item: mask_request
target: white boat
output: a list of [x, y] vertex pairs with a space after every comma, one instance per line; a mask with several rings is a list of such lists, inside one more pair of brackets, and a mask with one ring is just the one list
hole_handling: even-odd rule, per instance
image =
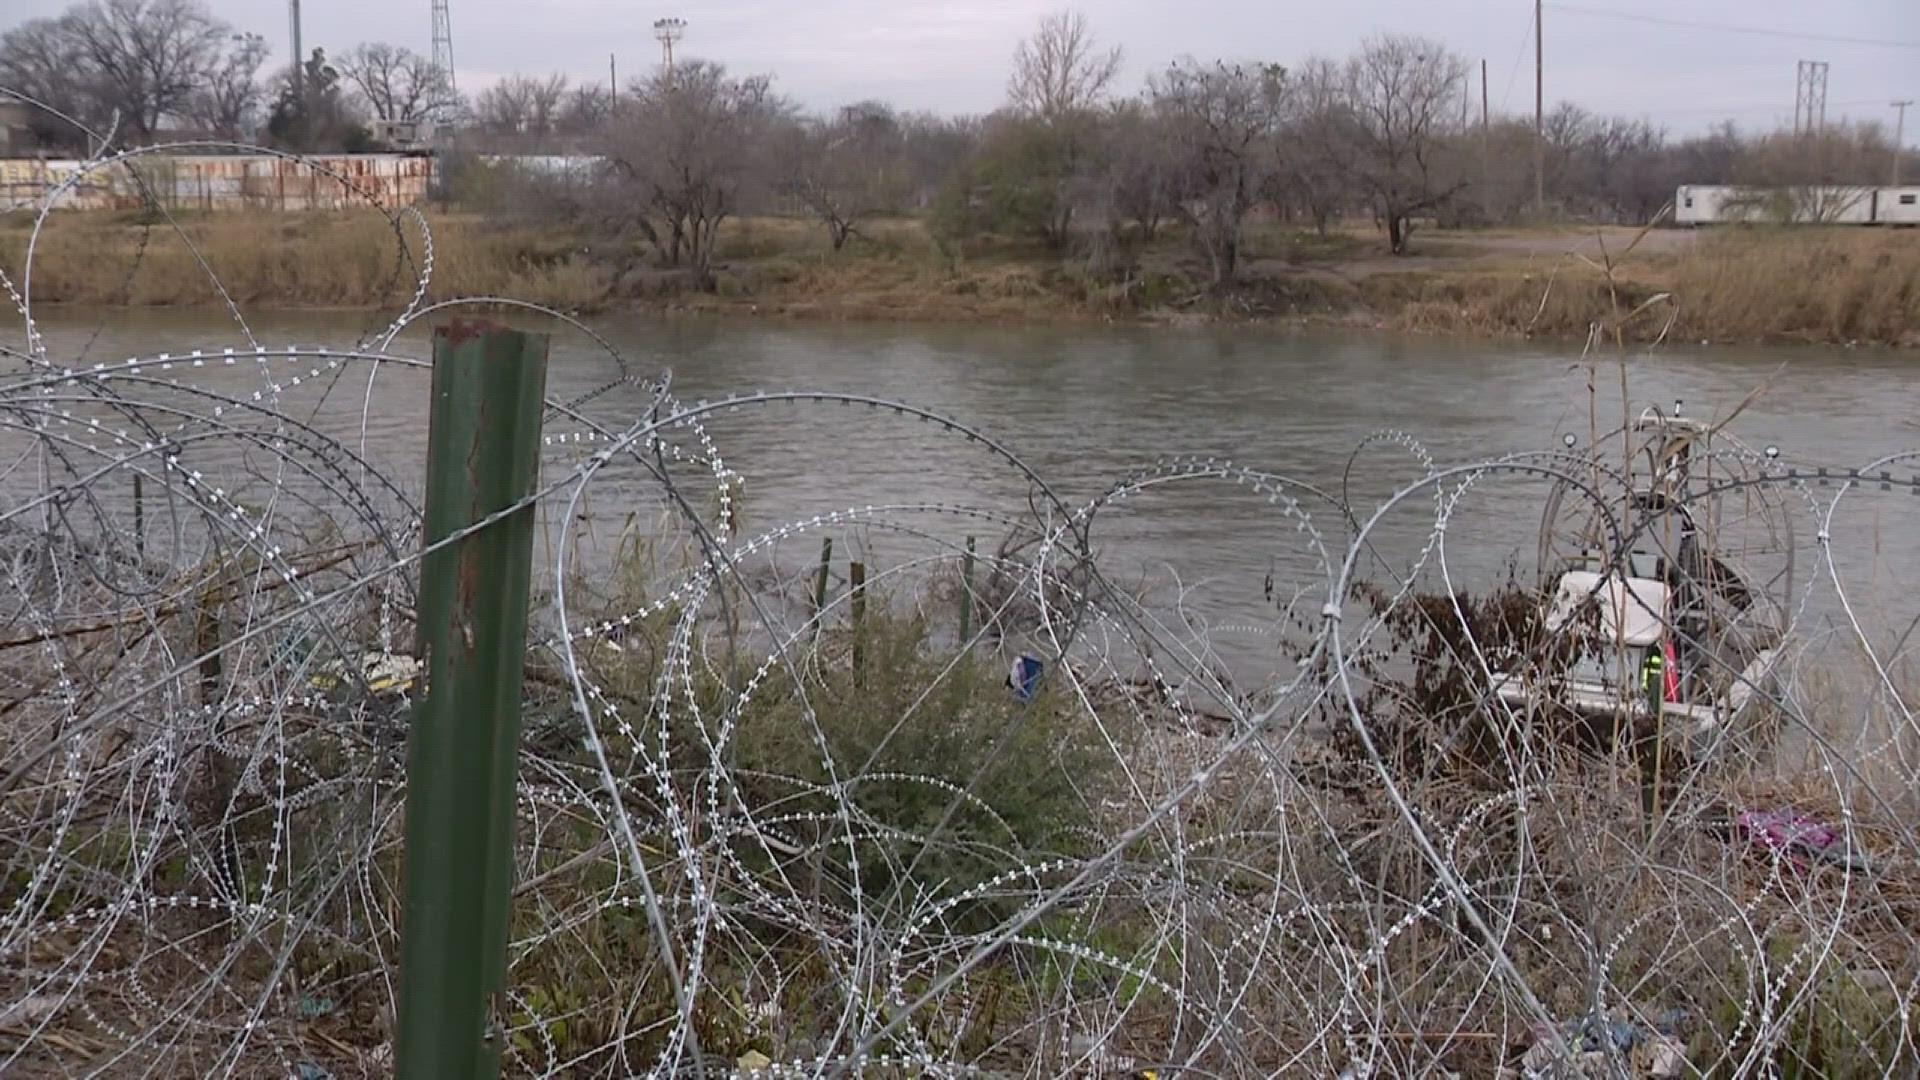
[[[1675, 629], [1680, 621], [1669, 585], [1658, 578], [1576, 568], [1560, 574], [1550, 598], [1544, 625], [1548, 632], [1571, 640], [1570, 662], [1560, 668], [1493, 673], [1492, 688], [1509, 707], [1524, 710], [1550, 703], [1585, 716], [1632, 722], [1653, 717], [1657, 702], [1661, 719], [1692, 748], [1707, 748], [1719, 732], [1737, 727], [1758, 691], [1769, 686], [1778, 649], [1759, 647], [1741, 669], [1723, 669], [1726, 679], [1714, 678], [1713, 665], [1723, 663], [1710, 654], [1691, 667], [1697, 643]], [[1597, 626], [1580, 613], [1597, 607]]]
[[[1508, 709], [1530, 713], [1552, 708], [1615, 724], [1614, 731], [1648, 730], [1657, 713], [1664, 733], [1697, 757], [1710, 754], [1725, 734], [1742, 731], [1752, 709], [1769, 699], [1785, 633], [1783, 609], [1772, 597], [1792, 587], [1792, 536], [1767, 501], [1771, 485], [1743, 484], [1771, 460], [1696, 422], [1649, 410], [1625, 430], [1596, 440], [1595, 462], [1626, 444], [1636, 447], [1625, 466], [1606, 470], [1611, 481], [1628, 489], [1602, 513], [1571, 489], [1605, 485], [1560, 485], [1548, 500], [1541, 539], [1541, 639], [1523, 660], [1491, 673], [1490, 690]], [[1755, 557], [1758, 569], [1732, 566], [1730, 552]]]

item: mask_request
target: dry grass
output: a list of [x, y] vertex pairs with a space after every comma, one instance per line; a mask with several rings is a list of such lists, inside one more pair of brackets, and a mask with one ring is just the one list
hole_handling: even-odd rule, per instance
[[[1611, 294], [1605, 272], [1579, 256], [1487, 267], [1379, 275], [1362, 282], [1362, 293], [1378, 308], [1398, 311], [1397, 324], [1408, 329], [1583, 336], [1593, 320], [1610, 310], [1629, 311], [1662, 292], [1677, 299], [1677, 315], [1669, 333], [1678, 340], [1914, 343], [1920, 302], [1920, 235], [1904, 230], [1757, 228], [1710, 233], [1689, 250], [1656, 254], [1635, 253], [1616, 265]], [[1635, 327], [1644, 337], [1660, 332], [1665, 320], [1652, 318]]]
[[[38, 241], [31, 284], [36, 301], [168, 305], [209, 304], [220, 300], [214, 277], [238, 302], [296, 306], [357, 306], [383, 303], [411, 294], [423, 251], [419, 236], [409, 228], [405, 256], [390, 224], [373, 213], [251, 214], [182, 214], [180, 232], [127, 212], [56, 214]], [[583, 241], [528, 226], [457, 215], [434, 221], [435, 256], [433, 290], [436, 296], [499, 294], [545, 303], [578, 305], [602, 299], [612, 286], [612, 270], [595, 260]], [[32, 219], [24, 214], [0, 218], [0, 265], [16, 276], [23, 265]], [[204, 257], [212, 276], [196, 262], [194, 248]]]
[[[1742, 228], [1699, 235], [1697, 243], [1649, 243], [1616, 265], [1612, 282], [1579, 248], [1596, 251], [1591, 238], [1567, 231], [1425, 234], [1415, 259], [1392, 260], [1369, 232], [1351, 227], [1320, 236], [1280, 221], [1250, 222], [1241, 283], [1224, 294], [1210, 294], [1186, 236], [1172, 227], [1129, 251], [1134, 269], [1123, 283], [1091, 279], [1078, 258], [1060, 256], [1027, 242], [990, 237], [942, 247], [916, 218], [872, 222], [844, 251], [831, 251], [824, 230], [809, 220], [761, 217], [731, 221], [721, 233], [715, 290], [695, 290], [686, 274], [655, 269], [639, 243], [533, 221], [458, 212], [434, 215], [434, 297], [498, 293], [579, 310], [635, 302], [672, 310], [817, 318], [1059, 321], [1081, 319], [1196, 317], [1219, 319], [1286, 317], [1433, 332], [1582, 337], [1599, 312], [1625, 311], [1662, 292], [1679, 300], [1671, 335], [1677, 340], [1920, 344], [1920, 232], [1846, 228]], [[183, 229], [238, 302], [290, 306], [362, 306], [388, 302], [410, 294], [416, 266], [401, 260], [392, 229], [375, 214], [186, 214]], [[155, 305], [217, 303], [218, 293], [179, 235], [127, 212], [58, 214], [40, 242], [32, 281], [36, 301]], [[0, 218], [0, 265], [18, 278], [31, 218], [18, 214]], [[1632, 328], [1643, 336], [1659, 332], [1665, 320], [1650, 318]]]

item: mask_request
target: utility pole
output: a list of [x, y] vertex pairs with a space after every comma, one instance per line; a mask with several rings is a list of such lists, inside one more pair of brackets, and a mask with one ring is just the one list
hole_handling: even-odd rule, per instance
[[1488, 69], [1487, 60], [1483, 58], [1481, 64], [1481, 89], [1482, 107], [1481, 124], [1483, 139], [1489, 125], [1488, 88]]
[[670, 85], [673, 79], [674, 63], [673, 52], [675, 42], [683, 36], [687, 25], [684, 19], [673, 17], [668, 17], [654, 21], [653, 26], [656, 37], [663, 47], [663, 66], [666, 80]]
[[304, 55], [302, 50], [300, 0], [289, 0], [289, 10], [292, 59], [291, 77], [295, 100], [299, 100], [303, 94]]
[[1481, 181], [1483, 189], [1489, 185], [1489, 121], [1487, 59], [1483, 58], [1480, 65], [1481, 85], [1480, 156]]
[[1536, 212], [1545, 217], [1544, 181], [1545, 148], [1544, 139], [1543, 45], [1542, 0], [1535, 0], [1536, 87], [1535, 138], [1534, 148]]
[[1894, 140], [1892, 159], [1892, 172], [1890, 186], [1900, 186], [1900, 172], [1904, 135], [1904, 121], [1906, 109], [1915, 103], [1912, 99], [1893, 101], [1890, 105], [1897, 110], [1896, 134]]
[[615, 54], [610, 52], [609, 57], [609, 85], [610, 89], [609, 112], [617, 111], [618, 95], [617, 75]]

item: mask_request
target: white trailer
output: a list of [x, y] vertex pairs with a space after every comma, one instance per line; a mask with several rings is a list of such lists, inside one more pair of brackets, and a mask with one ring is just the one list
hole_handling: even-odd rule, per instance
[[1801, 221], [1811, 217], [1805, 208], [1806, 196], [1783, 188], [1750, 187], [1730, 185], [1688, 185], [1678, 187], [1675, 200], [1675, 222], [1682, 225], [1696, 225], [1730, 223], [1784, 223]]
[[1898, 187], [1885, 187], [1876, 190], [1877, 201], [1876, 222], [1892, 225], [1920, 226], [1920, 185], [1906, 185]]
[[1684, 185], [1677, 188], [1674, 206], [1674, 223], [1689, 226], [1724, 223], [1819, 224], [1920, 224], [1920, 186], [1876, 187], [1849, 185], [1805, 185], [1762, 187], [1722, 185]]
[[1818, 223], [1843, 224], [1873, 224], [1877, 190], [1864, 186], [1808, 186], [1786, 189], [1795, 204], [1795, 219]]
[[1722, 203], [1730, 193], [1738, 192], [1737, 188], [1715, 185], [1682, 185], [1677, 189], [1674, 205], [1674, 222], [1680, 225], [1696, 225], [1717, 223], [1727, 220], [1722, 214]]

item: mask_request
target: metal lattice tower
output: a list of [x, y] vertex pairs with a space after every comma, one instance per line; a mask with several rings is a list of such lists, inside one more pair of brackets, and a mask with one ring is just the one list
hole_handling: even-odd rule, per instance
[[1798, 61], [1796, 88], [1795, 134], [1810, 134], [1824, 129], [1828, 71], [1828, 63], [1823, 61], [1804, 61]]
[[452, 52], [449, 0], [432, 0], [432, 65], [441, 77], [440, 100], [433, 105], [438, 120], [449, 121], [457, 99]]

